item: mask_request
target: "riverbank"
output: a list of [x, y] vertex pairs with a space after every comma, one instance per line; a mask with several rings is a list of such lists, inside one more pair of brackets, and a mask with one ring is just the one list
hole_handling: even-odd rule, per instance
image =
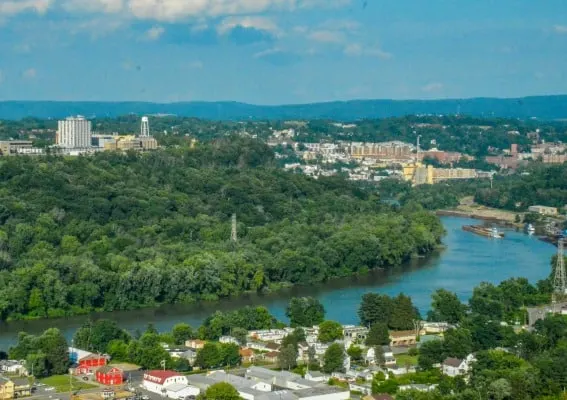
[[248, 306], [264, 305], [280, 320], [287, 321], [285, 311], [291, 297], [313, 296], [321, 301], [327, 310], [327, 318], [346, 324], [358, 324], [357, 309], [363, 294], [373, 292], [395, 296], [401, 293], [411, 296], [422, 315], [426, 315], [431, 303], [431, 293], [438, 288], [444, 288], [456, 292], [462, 301], [467, 301], [472, 294], [472, 289], [483, 281], [497, 283], [512, 277], [524, 277], [533, 283], [548, 276], [550, 269], [550, 260], [556, 251], [554, 247], [516, 230], [507, 230], [505, 239], [498, 241], [490, 241], [462, 230], [462, 226], [474, 224], [473, 219], [442, 217], [443, 225], [447, 233], [443, 240], [445, 250], [436, 252], [425, 258], [416, 258], [401, 267], [383, 271], [371, 271], [367, 274], [333, 280], [325, 283], [286, 288], [267, 294], [247, 294], [213, 302], [198, 302], [190, 304], [163, 305], [156, 308], [109, 312], [50, 320], [16, 321], [8, 323], [0, 323], [0, 349], [7, 349], [17, 341], [18, 333], [22, 331], [38, 334], [51, 327], [58, 327], [69, 340], [77, 328], [90, 318], [105, 318], [115, 320], [124, 328], [132, 332], [145, 330], [148, 323], [152, 323], [160, 331], [170, 331], [176, 323], [185, 322], [197, 328], [206, 318], [218, 310], [225, 312]]
[[467, 218], [477, 219], [502, 224], [512, 227], [523, 227], [522, 223], [516, 223], [516, 216], [519, 215], [522, 217], [523, 213], [517, 213], [505, 210], [491, 208], [473, 204], [461, 204], [455, 208], [435, 211], [437, 216], [447, 216]]

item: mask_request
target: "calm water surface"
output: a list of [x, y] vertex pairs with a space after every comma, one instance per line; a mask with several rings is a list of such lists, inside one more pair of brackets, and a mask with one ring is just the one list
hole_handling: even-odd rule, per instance
[[[464, 302], [469, 298], [474, 287], [483, 281], [496, 283], [511, 277], [525, 277], [534, 282], [547, 276], [550, 270], [550, 258], [556, 252], [553, 246], [523, 233], [507, 230], [505, 239], [499, 240], [488, 239], [462, 230], [462, 225], [480, 223], [471, 219], [451, 217], [441, 217], [447, 233], [444, 242], [446, 249], [425, 259], [417, 260], [394, 271], [372, 273], [365, 276], [341, 279], [322, 285], [291, 288], [267, 295], [248, 295], [213, 303], [205, 303], [189, 305], [169, 305], [151, 309], [96, 314], [97, 318], [102, 317], [116, 320], [123, 327], [131, 331], [142, 330], [151, 322], [161, 331], [170, 330], [177, 322], [186, 322], [196, 327], [209, 315], [217, 310], [225, 311], [249, 305], [265, 305], [278, 319], [285, 320], [285, 309], [290, 297], [301, 295], [311, 295], [321, 300], [327, 311], [327, 318], [345, 323], [357, 323], [356, 313], [362, 294], [373, 291], [393, 295], [402, 292], [410, 296], [424, 315], [430, 306], [430, 294], [439, 287], [456, 292]], [[59, 327], [69, 339], [74, 332], [88, 317], [81, 316], [62, 319], [15, 322], [0, 325], [0, 349], [6, 349], [16, 341], [18, 332], [38, 333], [50, 327]]]

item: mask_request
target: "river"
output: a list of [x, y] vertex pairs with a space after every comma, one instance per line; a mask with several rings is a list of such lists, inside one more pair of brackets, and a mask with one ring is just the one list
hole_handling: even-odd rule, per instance
[[[285, 309], [290, 297], [307, 295], [316, 297], [323, 303], [327, 312], [327, 318], [349, 324], [357, 324], [357, 310], [362, 294], [373, 291], [393, 295], [402, 292], [411, 296], [424, 316], [429, 308], [431, 293], [438, 288], [444, 288], [456, 292], [463, 301], [468, 300], [474, 287], [483, 281], [497, 283], [511, 277], [525, 277], [534, 282], [547, 276], [550, 271], [550, 261], [556, 247], [520, 232], [506, 229], [506, 238], [499, 240], [490, 239], [461, 230], [462, 225], [480, 223], [467, 218], [441, 217], [447, 233], [443, 241], [445, 249], [426, 258], [415, 260], [410, 264], [387, 272], [377, 271], [364, 276], [339, 279], [324, 284], [290, 288], [266, 295], [246, 295], [220, 301], [188, 305], [165, 305], [157, 308], [96, 314], [96, 318], [107, 318], [115, 320], [128, 331], [144, 330], [148, 323], [153, 323], [159, 331], [168, 331], [178, 322], [186, 322], [196, 327], [209, 315], [217, 310], [225, 311], [249, 305], [265, 305], [278, 318], [285, 321]], [[0, 324], [0, 349], [6, 349], [16, 342], [18, 332], [38, 333], [50, 327], [59, 327], [69, 339], [75, 331], [88, 317], [79, 316], [67, 318], [47, 320], [21, 321]]]

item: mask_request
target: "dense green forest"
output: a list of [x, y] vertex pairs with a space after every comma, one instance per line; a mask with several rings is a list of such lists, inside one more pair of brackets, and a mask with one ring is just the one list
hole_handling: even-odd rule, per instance
[[[70, 315], [97, 310], [128, 309], [156, 304], [211, 299], [249, 291], [267, 290], [290, 284], [306, 284], [379, 268], [389, 268], [404, 262], [414, 255], [428, 253], [438, 245], [444, 230], [438, 219], [411, 201], [398, 211], [382, 204], [375, 188], [358, 186], [340, 178], [315, 179], [275, 169], [273, 152], [261, 142], [240, 137], [209, 142], [192, 149], [182, 147], [141, 154], [104, 153], [89, 157], [4, 157], [0, 161], [0, 319]], [[237, 215], [238, 242], [230, 242], [232, 213]]]
[[517, 172], [517, 174], [506, 176], [497, 176], [494, 181], [493, 189], [488, 188], [480, 189], [475, 192], [475, 201], [479, 203], [492, 207], [524, 211], [531, 205], [543, 205], [561, 208], [567, 205], [567, 164], [557, 165], [551, 165], [533, 164], [526, 168]]

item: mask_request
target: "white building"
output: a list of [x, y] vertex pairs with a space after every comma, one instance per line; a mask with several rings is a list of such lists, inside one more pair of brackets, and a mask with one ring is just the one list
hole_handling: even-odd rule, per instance
[[[169, 386], [179, 384], [189, 385], [186, 377], [174, 371], [166, 370], [153, 370], [144, 373], [142, 385], [145, 389], [151, 392], [162, 395], [166, 395]], [[176, 386], [175, 391], [179, 390]]]
[[21, 376], [27, 376], [28, 372], [25, 366], [25, 360], [20, 361], [14, 360], [0, 360], [0, 371], [11, 374], [17, 374]]
[[64, 120], [58, 121], [58, 128], [56, 136], [56, 144], [61, 147], [70, 149], [75, 148], [87, 148], [91, 147], [91, 141], [92, 137], [91, 128], [91, 122], [80, 116], [75, 117], [69, 117]]
[[331, 386], [322, 386], [320, 387], [316, 387], [303, 390], [299, 390], [294, 392], [295, 396], [300, 400], [346, 400], [350, 398], [350, 391], [343, 389], [339, 387]]
[[446, 375], [451, 377], [455, 377], [461, 375], [467, 375], [471, 369], [472, 363], [476, 360], [473, 354], [469, 354], [465, 359], [449, 358], [445, 359], [441, 365], [442, 373]]
[[198, 388], [181, 383], [175, 383], [165, 387], [165, 397], [170, 399], [174, 399], [179, 400], [187, 398], [189, 396], [196, 396], [200, 394], [200, 390]]
[[239, 344], [238, 340], [234, 337], [230, 336], [222, 336], [219, 338], [219, 342], [225, 344], [234, 344], [239, 345]]

